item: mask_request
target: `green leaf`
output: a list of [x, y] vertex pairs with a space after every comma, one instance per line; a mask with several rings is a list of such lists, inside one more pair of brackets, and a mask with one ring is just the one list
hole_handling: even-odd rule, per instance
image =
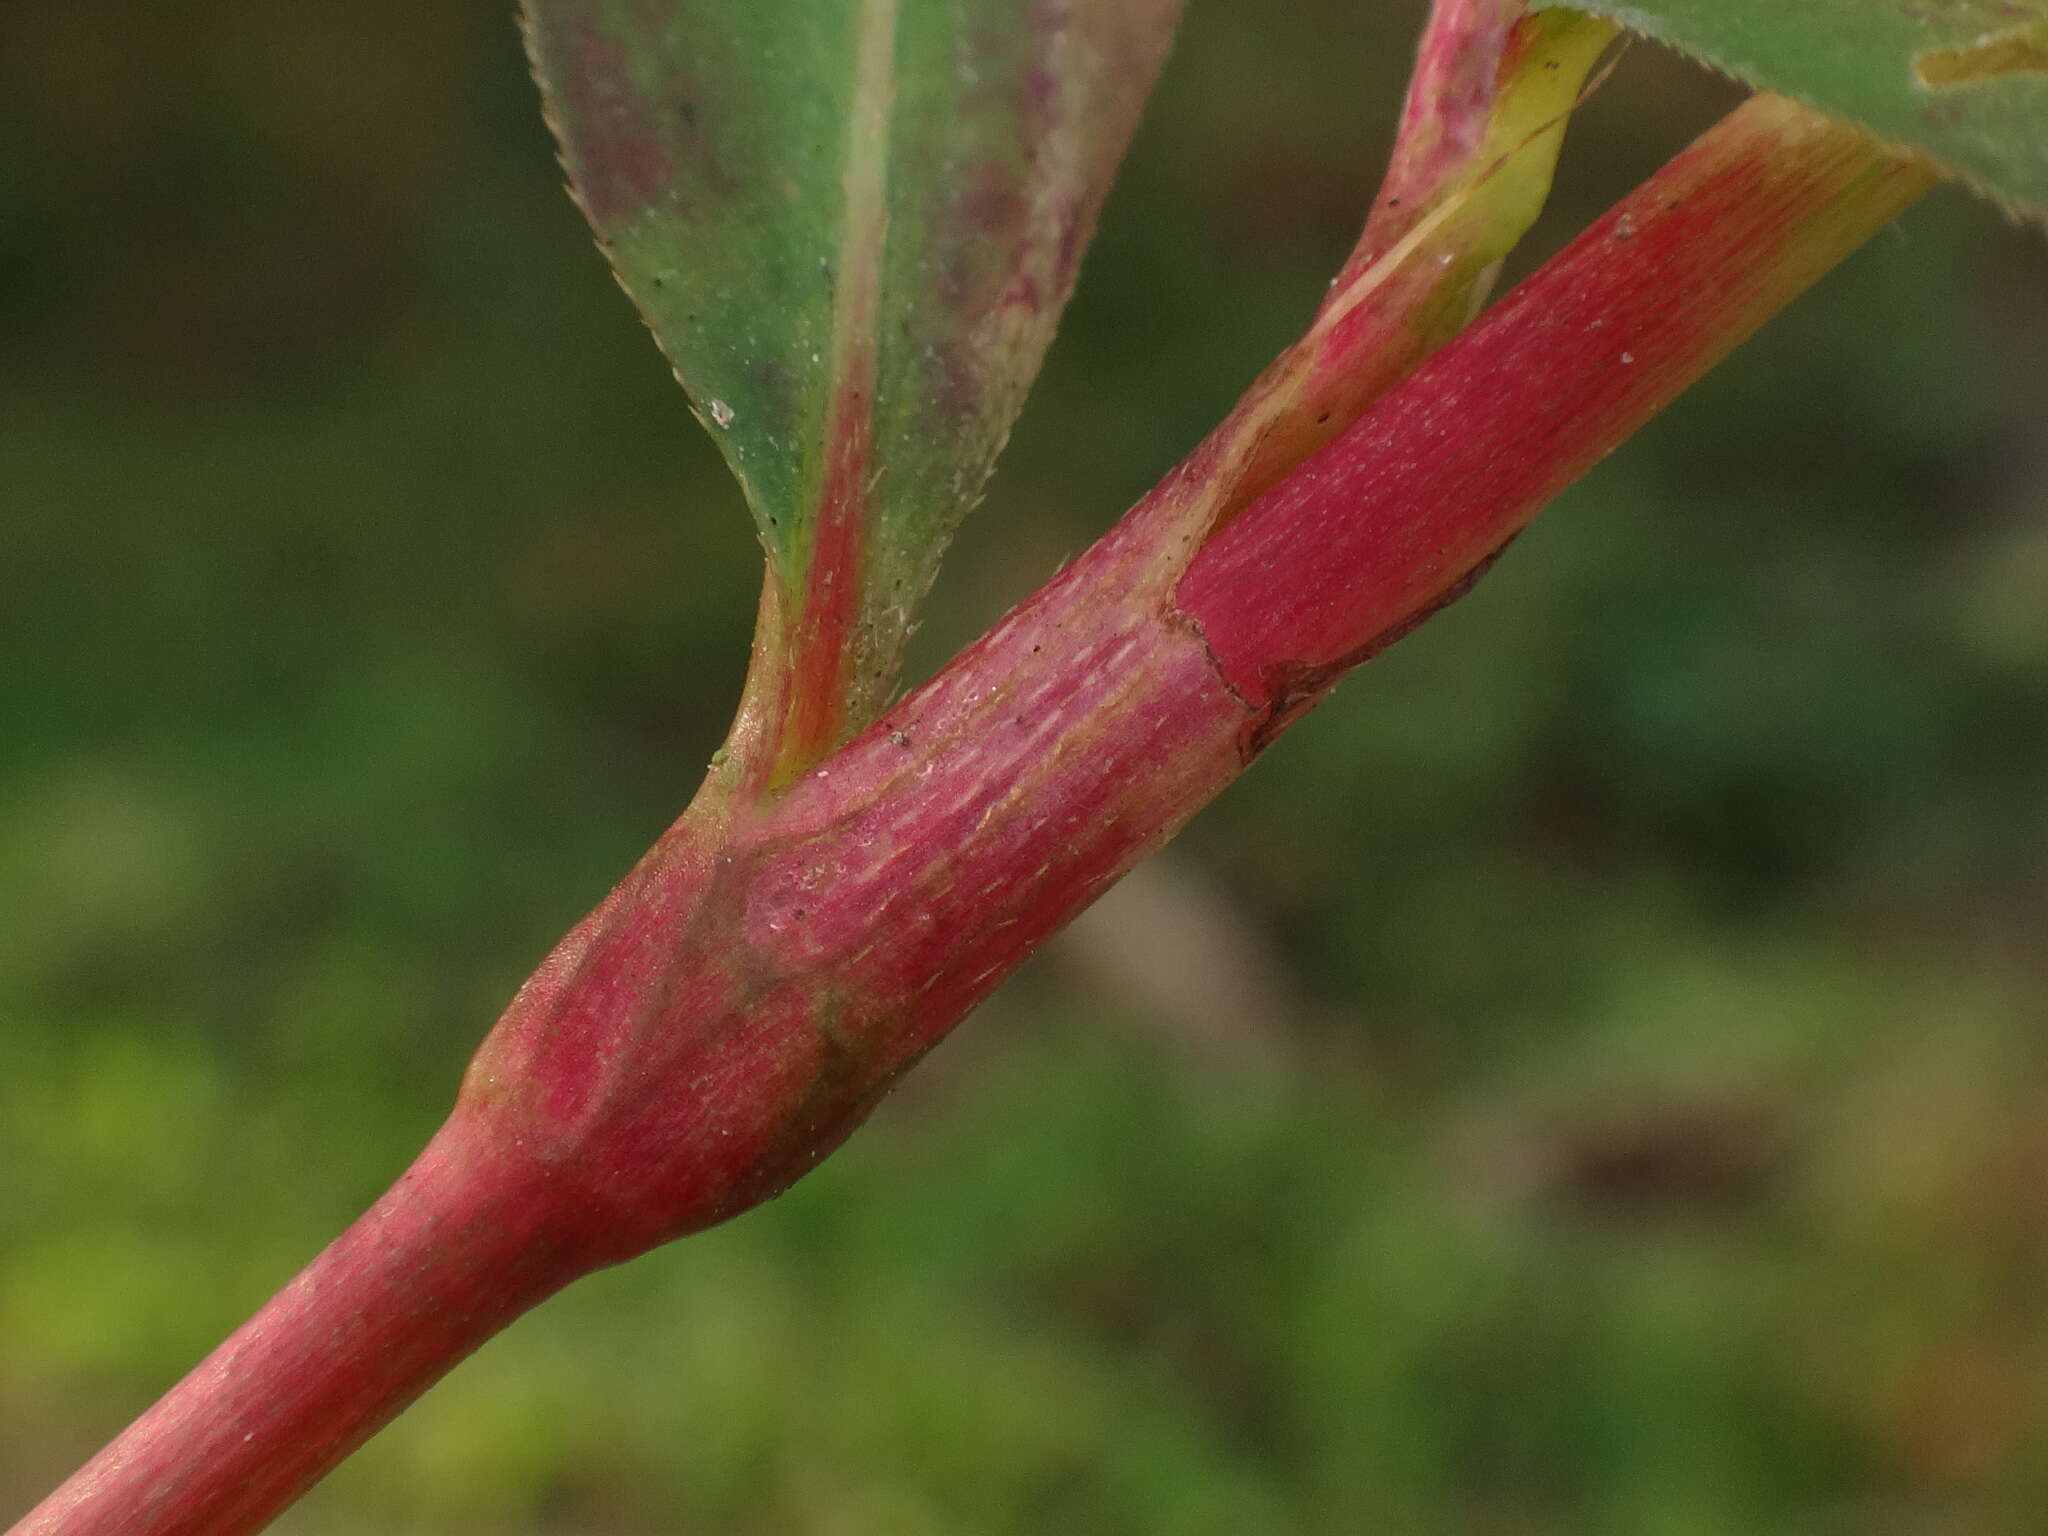
[[[1601, 15], [1678, 49], [1755, 86], [1794, 97], [1913, 148], [1999, 201], [2037, 218], [2048, 217], [2048, 0], [1568, 0], [1568, 8]], [[1561, 1], [1539, 0], [1539, 9]]]
[[913, 612], [959, 519], [977, 498], [1048, 342], [1107, 186], [1168, 44], [1181, 0], [527, 0], [528, 44], [573, 187], [602, 244], [743, 487], [771, 562], [770, 633], [792, 690], [780, 732], [784, 774], [843, 739], [887, 702]]

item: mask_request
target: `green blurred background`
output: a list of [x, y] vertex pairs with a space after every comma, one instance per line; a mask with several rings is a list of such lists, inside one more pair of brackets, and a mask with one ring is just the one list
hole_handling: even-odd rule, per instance
[[[2040, 1531], [2048, 1512], [2048, 244], [1950, 192], [1935, 195], [1555, 507], [1475, 595], [1350, 682], [1172, 850], [986, 1008], [827, 1167], [771, 1208], [575, 1288], [492, 1344], [282, 1523], [296, 1533], [1667, 1533]], [[24, 1508], [174, 1379], [379, 1191], [438, 1120], [469, 1050], [524, 972], [681, 807], [734, 699], [759, 569], [743, 512], [561, 192], [503, 0], [82, 3], [0, 12], [0, 1514]], [[1197, 1], [1044, 379], [919, 637], [926, 670], [1084, 543], [1198, 436], [1306, 316], [1358, 225], [1391, 122], [1420, 0]], [[1541, 253], [1731, 102], [1726, 85], [1640, 48], [1580, 117]]]

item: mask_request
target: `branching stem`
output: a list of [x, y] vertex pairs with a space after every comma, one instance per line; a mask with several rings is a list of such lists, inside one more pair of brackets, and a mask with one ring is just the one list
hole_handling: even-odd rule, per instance
[[[1197, 548], [1185, 510], [1185, 481], [1143, 502], [1113, 532], [874, 727], [767, 800], [717, 772], [697, 804], [534, 975], [478, 1055], [453, 1118], [399, 1183], [258, 1315], [17, 1528], [16, 1536], [233, 1536], [257, 1529], [478, 1344], [576, 1275], [728, 1216], [784, 1188], [847, 1134], [891, 1082], [1062, 923], [1180, 826], [1346, 671], [1460, 592], [1544, 503], [1927, 187], [1929, 174], [1856, 132], [1775, 97], [1742, 107], [1369, 411]], [[741, 747], [768, 733], [743, 719]]]

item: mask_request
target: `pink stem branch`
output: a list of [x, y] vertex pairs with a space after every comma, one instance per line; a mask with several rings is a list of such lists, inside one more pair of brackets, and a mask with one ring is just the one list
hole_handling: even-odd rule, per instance
[[1922, 165], [1890, 155], [1862, 132], [1779, 97], [1758, 95], [1710, 130], [1260, 502], [1226, 526], [1200, 552], [1177, 591], [1178, 607], [1201, 628], [1228, 683], [1259, 712], [1261, 744], [1334, 681], [1455, 595], [1550, 498], [1604, 457], [1765, 321], [1926, 190], [1934, 178]]

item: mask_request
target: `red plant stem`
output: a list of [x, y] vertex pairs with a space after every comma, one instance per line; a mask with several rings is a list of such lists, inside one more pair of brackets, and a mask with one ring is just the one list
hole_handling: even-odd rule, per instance
[[1776, 98], [1758, 98], [1735, 113], [1272, 491], [1197, 549], [1174, 493], [1157, 494], [921, 690], [770, 801], [715, 775], [697, 804], [536, 971], [478, 1054], [454, 1116], [405, 1179], [282, 1294], [20, 1526], [18, 1536], [232, 1536], [257, 1528], [483, 1339], [576, 1274], [720, 1220], [782, 1189], [838, 1143], [889, 1085], [1050, 934], [1199, 809], [1344, 671], [1447, 601], [1552, 496], [1927, 186], [1928, 176], [1858, 133]]
[[1203, 547], [1176, 594], [1180, 610], [1201, 627], [1227, 681], [1262, 715], [1255, 732], [1262, 744], [1332, 682], [1453, 596], [1550, 498], [1614, 448], [1765, 321], [1928, 188], [1934, 178], [1922, 165], [1883, 153], [1867, 135], [1780, 97], [1757, 96], [1723, 120], [1418, 370], [1400, 388]]
[[535, 1197], [531, 1162], [470, 1134], [459, 1118], [438, 1134], [407, 1173], [308, 1267], [150, 1410], [16, 1527], [16, 1536], [87, 1532], [110, 1536], [168, 1536], [257, 1530], [490, 1335], [585, 1269], [549, 1233], [549, 1202]]

